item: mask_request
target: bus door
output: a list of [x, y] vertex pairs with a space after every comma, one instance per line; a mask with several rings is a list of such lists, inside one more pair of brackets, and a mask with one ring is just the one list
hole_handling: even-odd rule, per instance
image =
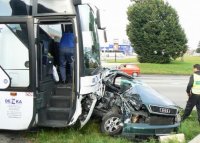
[[[37, 38], [36, 36], [37, 42], [38, 72], [39, 96], [41, 99], [41, 106], [39, 110], [39, 125], [46, 126], [65, 127], [70, 120], [73, 115], [75, 108], [75, 102], [76, 98], [75, 94], [76, 86], [75, 88], [76, 79], [75, 75], [76, 67], [75, 60], [76, 56], [75, 51], [76, 53], [75, 42], [75, 38], [74, 25], [72, 19], [63, 19], [55, 18], [47, 17], [49, 18], [42, 17], [36, 19], [35, 27]], [[64, 48], [63, 46], [61, 50], [61, 45], [73, 45], [66, 47], [71, 49], [69, 50]], [[55, 72], [58, 74], [59, 80], [56, 80], [54, 77]], [[67, 38], [63, 36], [67, 34]], [[68, 41], [71, 37], [72, 41]]]
[[33, 43], [31, 39], [31, 30], [33, 28], [32, 24], [33, 22], [31, 18], [24, 17], [18, 18], [20, 17], [0, 17], [0, 45], [1, 43], [0, 50], [0, 129], [15, 130], [24, 130], [29, 128], [33, 124], [31, 124], [35, 118], [34, 113], [34, 87], [35, 81], [33, 80], [35, 76], [34, 69], [34, 64], [35, 65], [31, 59], [33, 56], [32, 54], [33, 52], [31, 48]]

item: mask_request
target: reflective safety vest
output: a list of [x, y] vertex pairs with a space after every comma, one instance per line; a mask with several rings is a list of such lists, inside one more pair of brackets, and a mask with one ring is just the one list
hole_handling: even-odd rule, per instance
[[193, 74], [194, 82], [193, 81], [192, 93], [195, 94], [199, 94], [200, 96], [200, 75], [196, 74]]

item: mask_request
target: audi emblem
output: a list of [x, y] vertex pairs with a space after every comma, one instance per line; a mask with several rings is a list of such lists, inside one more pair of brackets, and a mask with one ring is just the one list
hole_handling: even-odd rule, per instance
[[170, 114], [170, 109], [166, 108], [161, 108], [158, 110], [162, 113]]

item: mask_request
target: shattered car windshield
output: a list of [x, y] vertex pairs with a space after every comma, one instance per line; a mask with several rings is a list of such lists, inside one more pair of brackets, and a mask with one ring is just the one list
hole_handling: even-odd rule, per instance
[[136, 90], [134, 85], [135, 81], [132, 79], [128, 78], [124, 76], [119, 76], [117, 77], [116, 77], [114, 81], [114, 85], [119, 88], [120, 88], [121, 91], [124, 92], [131, 88], [133, 88], [130, 90], [134, 90], [136, 94]]

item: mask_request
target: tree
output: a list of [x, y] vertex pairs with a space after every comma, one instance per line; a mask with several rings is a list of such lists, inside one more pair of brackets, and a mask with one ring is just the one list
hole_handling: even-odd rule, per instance
[[129, 23], [127, 26], [127, 34], [135, 50], [138, 55], [139, 62], [160, 63], [168, 63], [177, 58], [183, 56], [187, 49], [187, 44], [186, 46], [187, 40], [184, 31], [180, 26], [178, 16], [176, 11], [167, 3], [162, 0], [143, 0], [141, 1], [137, 0], [134, 4], [129, 7], [127, 12]]
[[200, 40], [197, 47], [198, 48], [194, 51], [196, 51], [196, 53], [200, 53]]
[[200, 53], [200, 48], [197, 48], [196, 51], [196, 53]]

